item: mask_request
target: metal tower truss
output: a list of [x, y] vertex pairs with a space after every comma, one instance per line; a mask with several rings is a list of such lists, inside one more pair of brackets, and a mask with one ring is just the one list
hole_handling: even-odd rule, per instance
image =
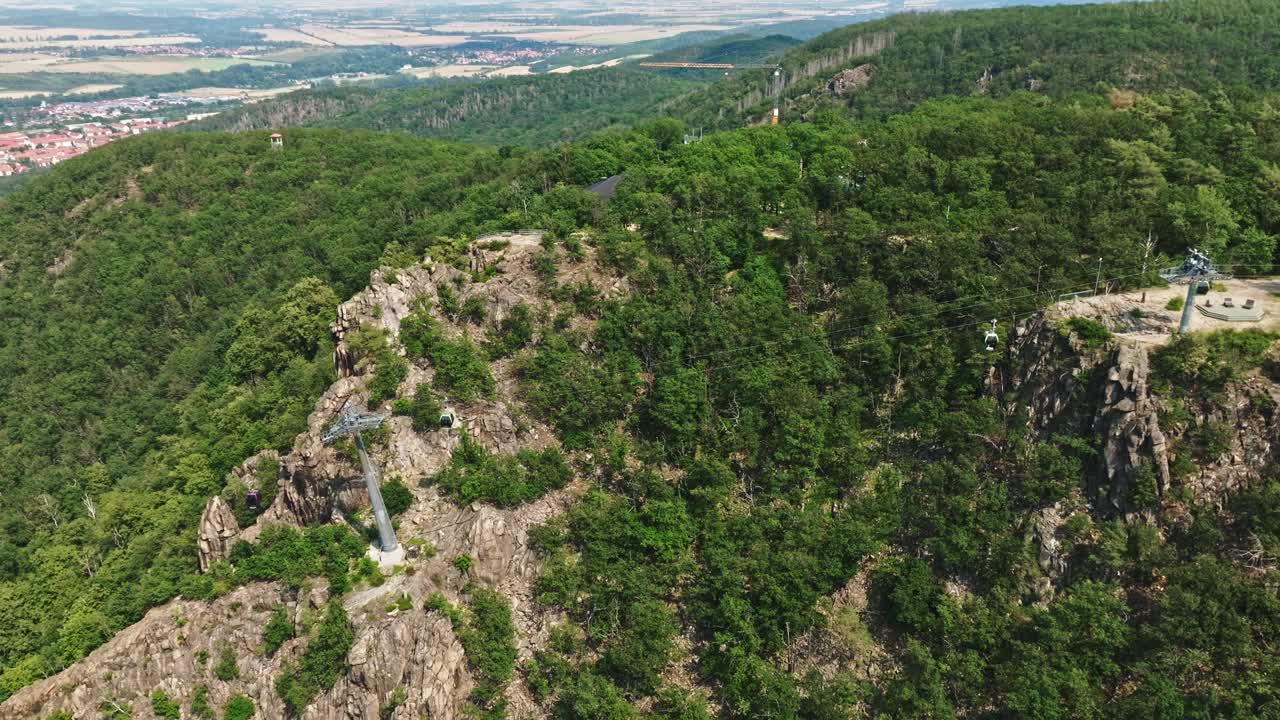
[[335, 421], [322, 435], [322, 443], [330, 444], [346, 436], [352, 437], [359, 456], [368, 492], [373, 508], [382, 550], [388, 552], [396, 550], [398, 545], [387, 509], [380, 492], [378, 477], [376, 469], [369, 458], [360, 432], [377, 429], [387, 419], [384, 415], [366, 412], [349, 405], [344, 408]]
[[1159, 271], [1162, 278], [1171, 284], [1186, 284], [1188, 288], [1181, 319], [1179, 331], [1185, 333], [1190, 330], [1198, 288], [1201, 284], [1223, 279], [1229, 279], [1230, 275], [1218, 272], [1209, 257], [1204, 253], [1195, 249], [1190, 249], [1181, 265]]

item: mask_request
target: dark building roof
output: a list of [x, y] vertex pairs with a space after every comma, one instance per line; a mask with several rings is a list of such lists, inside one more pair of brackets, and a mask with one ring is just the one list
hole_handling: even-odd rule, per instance
[[618, 174], [591, 185], [587, 189], [606, 200], [612, 199], [616, 193], [617, 187], [624, 175]]

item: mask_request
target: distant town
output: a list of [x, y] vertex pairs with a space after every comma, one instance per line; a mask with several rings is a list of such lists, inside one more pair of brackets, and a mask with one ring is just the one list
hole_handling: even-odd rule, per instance
[[122, 138], [172, 127], [184, 123], [188, 120], [167, 121], [162, 119], [144, 118], [133, 118], [107, 123], [92, 122], [70, 125], [63, 129], [53, 130], [12, 131], [0, 134], [0, 177], [8, 177], [39, 168], [46, 168]]

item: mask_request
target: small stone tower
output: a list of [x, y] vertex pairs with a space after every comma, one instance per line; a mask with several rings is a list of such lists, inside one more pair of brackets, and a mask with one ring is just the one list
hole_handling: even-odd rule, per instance
[[270, 137], [270, 145], [273, 150], [279, 150], [283, 148], [284, 142], [284, 136], [279, 133], [273, 133]]

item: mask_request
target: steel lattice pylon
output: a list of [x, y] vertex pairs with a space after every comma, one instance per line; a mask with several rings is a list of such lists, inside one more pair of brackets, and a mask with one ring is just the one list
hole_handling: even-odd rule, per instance
[[360, 459], [383, 551], [392, 552], [399, 546], [380, 491], [378, 478], [376, 470], [369, 458], [361, 436], [361, 432], [378, 428], [387, 420], [385, 416], [374, 413], [364, 412], [353, 406], [347, 405], [335, 421], [322, 436], [322, 442], [330, 444], [343, 437], [352, 436]]
[[1219, 279], [1226, 279], [1230, 276], [1219, 272], [1207, 255], [1197, 249], [1190, 249], [1181, 265], [1159, 271], [1160, 276], [1171, 284], [1187, 284], [1188, 288], [1180, 324], [1179, 332], [1184, 333], [1190, 331], [1198, 285], [1202, 282], [1209, 282]]

